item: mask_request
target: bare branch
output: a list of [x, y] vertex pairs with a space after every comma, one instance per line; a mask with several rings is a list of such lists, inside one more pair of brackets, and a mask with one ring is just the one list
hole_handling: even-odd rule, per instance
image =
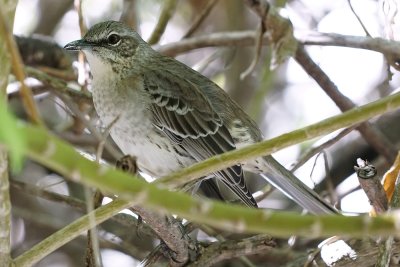
[[207, 17], [210, 13], [214, 6], [217, 4], [218, 0], [209, 0], [206, 5], [198, 16], [195, 18], [193, 23], [189, 28], [182, 38], [183, 39], [185, 39], [191, 36], [198, 28], [201, 24]]
[[7, 22], [0, 9], [0, 35], [5, 42], [7, 48], [10, 54], [11, 61], [11, 65], [14, 73], [16, 77], [21, 84], [21, 88], [20, 92], [22, 101], [29, 117], [33, 122], [43, 126], [43, 122], [33, 97], [31, 91], [25, 83], [25, 75], [23, 65], [23, 63], [16, 44]]
[[216, 242], [211, 244], [204, 250], [199, 258], [194, 262], [187, 266], [213, 266], [217, 263], [223, 260], [228, 259], [235, 258], [248, 255], [253, 255], [259, 253], [266, 253], [277, 245], [275, 243], [269, 236], [263, 235], [258, 235], [252, 237], [241, 240], [229, 240], [220, 242]]
[[[300, 64], [307, 74], [311, 76], [320, 86], [324, 91], [335, 103], [342, 111], [346, 111], [357, 106], [348, 98], [341, 93], [336, 86], [322, 69], [311, 59], [302, 46], [299, 46], [295, 56], [296, 61]], [[387, 162], [393, 162], [397, 154], [397, 152], [386, 138], [381, 132], [368, 122], [364, 122], [357, 127], [357, 129], [368, 143], [386, 158]]]
[[351, 10], [354, 15], [360, 24], [367, 36], [371, 37], [371, 35], [368, 31], [361, 19], [355, 11], [351, 2], [351, 0], [348, 0], [348, 3]]
[[164, 3], [159, 19], [154, 29], [147, 42], [151, 45], [158, 43], [162, 35], [163, 34], [168, 23], [175, 11], [176, 10], [177, 0], [165, 0]]

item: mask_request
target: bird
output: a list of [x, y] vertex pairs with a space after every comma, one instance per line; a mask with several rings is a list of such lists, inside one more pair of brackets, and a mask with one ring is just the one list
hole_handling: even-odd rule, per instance
[[[158, 53], [132, 29], [118, 21], [105, 21], [92, 26], [82, 38], [64, 45], [66, 50], [84, 51], [92, 74], [92, 93], [94, 106], [103, 125], [112, 125], [110, 135], [123, 153], [136, 157], [138, 168], [143, 172], [154, 177], [162, 177], [206, 159], [263, 140], [263, 136], [258, 126], [227, 93], [210, 79], [175, 59]], [[254, 160], [247, 161], [213, 173], [209, 176], [203, 178], [201, 183], [212, 192], [220, 196], [219, 187], [215, 181], [219, 181], [232, 191], [246, 206], [258, 208], [257, 203], [246, 185], [244, 170], [259, 174], [305, 209], [314, 214], [334, 214], [336, 210], [271, 156], [267, 155]]]

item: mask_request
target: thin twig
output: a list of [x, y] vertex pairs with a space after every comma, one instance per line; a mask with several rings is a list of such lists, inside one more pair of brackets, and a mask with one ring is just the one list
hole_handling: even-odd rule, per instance
[[[97, 140], [97, 141], [102, 142], [103, 138], [102, 134], [98, 132], [96, 128], [85, 116], [79, 109], [73, 101], [71, 101], [68, 97], [68, 96], [60, 94], [61, 93], [55, 93], [68, 107], [74, 114], [76, 116], [81, 120], [86, 127], [93, 135]], [[114, 159], [118, 159], [122, 156], [121, 153], [108, 143], [104, 143], [104, 148], [112, 155]]]
[[271, 49], [271, 59], [269, 62], [271, 68], [273, 69], [294, 55], [296, 51], [298, 43], [293, 34], [293, 26], [291, 22], [286, 18], [282, 17], [276, 9], [271, 5], [269, 1], [255, 0], [244, 0], [245, 4], [255, 13], [258, 15], [267, 31], [267, 34], [269, 41]]
[[63, 228], [37, 244], [29, 250], [16, 258], [13, 262], [14, 266], [23, 267], [31, 266], [58, 248], [77, 237], [77, 236], [91, 228], [91, 224], [89, 222], [89, 216], [95, 216], [96, 223], [99, 224], [104, 221], [113, 216], [122, 210], [131, 206], [135, 203], [134, 201], [130, 202], [119, 200], [114, 200], [114, 201], [76, 220], [72, 223]]
[[[356, 105], [347, 97], [342, 94], [324, 71], [312, 60], [303, 47], [299, 45], [295, 57], [295, 59], [306, 72], [309, 75], [315, 80], [324, 91], [335, 103], [343, 112], [356, 107]], [[396, 156], [397, 152], [383, 134], [375, 127], [368, 122], [364, 122], [357, 127], [357, 129], [368, 143], [376, 150], [385, 157], [388, 162], [393, 162]]]
[[348, 3], [351, 10], [354, 15], [360, 24], [367, 36], [371, 37], [371, 35], [368, 31], [361, 19], [355, 11], [352, 5], [351, 0], [348, 0]]
[[[67, 206], [75, 208], [83, 212], [86, 210], [86, 206], [84, 202], [78, 199], [72, 197], [60, 194], [38, 187], [34, 185], [15, 180], [11, 180], [11, 187], [22, 191], [27, 194], [28, 194], [48, 200], [54, 202], [67, 205]], [[131, 228], [137, 226], [138, 222], [135, 217], [125, 214], [121, 213], [109, 219], [117, 223], [122, 227]], [[153, 237], [157, 236], [153, 230], [145, 225], [141, 228], [141, 232], [145, 234]]]
[[61, 79], [65, 81], [75, 81], [77, 80], [77, 76], [72, 72], [68, 70], [61, 70], [45, 66], [38, 66], [35, 68], [39, 71], [41, 71], [53, 77]]
[[209, 0], [206, 5], [202, 10], [200, 14], [194, 19], [194, 21], [182, 38], [183, 39], [190, 37], [198, 28], [207, 17], [216, 4], [217, 4], [218, 0]]
[[84, 204], [81, 200], [74, 198], [73, 197], [60, 194], [40, 188], [40, 187], [23, 182], [16, 180], [11, 180], [11, 186], [16, 189], [23, 191], [25, 193], [33, 195], [47, 200], [52, 201], [63, 204], [65, 204], [71, 207], [76, 208], [82, 211], [84, 210]]
[[324, 150], [323, 152], [324, 166], [325, 168], [326, 180], [328, 195], [329, 193], [330, 203], [332, 203], [334, 205], [338, 203], [338, 196], [336, 192], [335, 188], [332, 181], [332, 178], [329, 171], [329, 163], [327, 154]]
[[156, 248], [151, 251], [146, 257], [146, 258], [141, 261], [140, 266], [146, 267], [157, 266], [159, 266], [155, 264], [160, 261], [163, 258], [164, 254], [162, 250], [166, 248], [164, 246], [163, 244], [159, 244]]
[[[266, 28], [262, 17], [261, 22], [256, 37], [255, 48], [255, 52], [254, 57], [251, 63], [247, 69], [243, 72], [240, 75], [240, 79], [243, 80], [254, 70], [258, 63], [261, 55], [261, 52], [263, 40], [263, 36], [266, 30]], [[267, 10], [265, 14], [264, 16], [266, 16], [267, 12]]]
[[289, 171], [294, 172], [303, 165], [314, 156], [319, 153], [323, 150], [326, 149], [334, 144], [351, 132], [354, 130], [355, 126], [344, 129], [334, 137], [318, 146], [310, 148], [308, 151], [306, 151], [294, 165]]
[[112, 128], [118, 120], [119, 120], [120, 116], [116, 116], [109, 124], [110, 125], [107, 125], [102, 134], [102, 138], [99, 141], [96, 151], [96, 162], [100, 163], [105, 146], [108, 145], [106, 141], [110, 134], [110, 132]]
[[394, 29], [395, 20], [398, 14], [398, 3], [397, 1], [383, 0], [385, 1], [380, 1], [382, 5], [382, 11], [384, 15], [385, 19], [385, 28], [384, 26], [386, 37], [391, 40], [394, 40]]
[[40, 81], [44, 84], [48, 86], [50, 90], [53, 90], [61, 94], [66, 95], [72, 98], [76, 101], [84, 101], [84, 102], [92, 105], [92, 97], [90, 92], [73, 89], [69, 87], [65, 80], [61, 79], [51, 76], [44, 72], [35, 68], [30, 67], [26, 67], [25, 70], [28, 76], [32, 77]]

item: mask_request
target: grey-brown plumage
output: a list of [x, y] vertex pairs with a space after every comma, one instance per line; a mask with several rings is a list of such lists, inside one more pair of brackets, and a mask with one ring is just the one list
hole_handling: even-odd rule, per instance
[[[155, 177], [160, 177], [213, 156], [262, 140], [262, 136], [256, 124], [225, 92], [209, 79], [174, 59], [162, 55], [155, 51], [135, 32], [119, 22], [110, 21], [97, 24], [90, 29], [83, 39], [69, 43], [64, 47], [69, 50], [83, 50], [87, 57], [93, 76], [93, 97], [96, 110], [104, 124], [108, 125], [118, 117], [111, 130], [111, 136], [124, 153], [135, 156], [140, 169]], [[270, 156], [266, 156], [255, 161], [233, 166], [213, 174], [238, 196], [248, 206], [258, 206], [245, 184], [242, 168], [255, 172], [266, 174], [271, 182], [305, 208], [314, 213], [331, 213], [333, 209]], [[211, 187], [216, 184], [210, 183]]]

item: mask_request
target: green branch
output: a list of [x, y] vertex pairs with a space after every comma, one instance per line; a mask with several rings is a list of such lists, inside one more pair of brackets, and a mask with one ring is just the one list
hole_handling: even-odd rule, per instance
[[[0, 128], [0, 141], [8, 147], [9, 151], [13, 152], [13, 146], [23, 144], [23, 153], [32, 159], [74, 181], [98, 188], [103, 191], [119, 195], [123, 199], [128, 200], [136, 205], [142, 205], [163, 212], [167, 211], [193, 221], [210, 225], [232, 232], [253, 232], [270, 234], [274, 236], [287, 237], [293, 235], [312, 237], [322, 237], [334, 235], [361, 237], [366, 235], [381, 236], [389, 236], [396, 232], [400, 221], [399, 216], [395, 213], [372, 218], [365, 216], [352, 217], [338, 216], [316, 216], [308, 215], [304, 216], [291, 212], [276, 212], [260, 209], [252, 209], [237, 205], [231, 205], [223, 203], [196, 199], [180, 192], [172, 192], [155, 184], [149, 184], [144, 181], [104, 165], [100, 165], [83, 157], [70, 145], [52, 135], [44, 129], [21, 123], [13, 119], [7, 119], [7, 124]], [[275, 151], [283, 147], [297, 143], [335, 130], [340, 128], [349, 126], [379, 114], [398, 108], [400, 104], [400, 94], [396, 94], [307, 127], [249, 147], [215, 157], [184, 170], [177, 175], [172, 175], [168, 181], [180, 182], [183, 176], [194, 177], [218, 170], [226, 166]], [[59, 234], [56, 239], [46, 239], [39, 247], [48, 253], [72, 239], [68, 236]], [[5, 138], [9, 128], [18, 133], [19, 142]], [[31, 249], [25, 255], [32, 260], [39, 260]], [[66, 227], [73, 232], [85, 228], [74, 228], [74, 224]], [[4, 117], [11, 117], [4, 109], [0, 109], [0, 114]], [[86, 227], [90, 227], [89, 223], [83, 216], [82, 221]], [[103, 217], [104, 220], [113, 215], [117, 209]], [[121, 199], [121, 208], [125, 206], [126, 202]], [[108, 207], [102, 207], [103, 212]], [[46, 254], [42, 252], [41, 257]]]
[[115, 215], [120, 211], [134, 205], [134, 203], [123, 201], [125, 200], [116, 200], [99, 208], [92, 212], [81, 217], [37, 244], [29, 250], [16, 258], [13, 261], [14, 266], [23, 267], [31, 266], [63, 245], [74, 239], [92, 227], [90, 223], [92, 215], [98, 225], [102, 222]]
[[336, 130], [349, 127], [367, 120], [373, 117], [400, 108], [400, 92], [370, 103], [350, 110], [346, 112], [300, 129], [290, 132], [268, 140], [251, 145], [216, 156], [157, 180], [156, 183], [168, 184], [169, 186], [176, 187], [195, 179], [205, 176], [210, 173], [220, 170], [247, 160], [255, 159], [261, 156], [271, 154], [286, 147], [303, 142], [322, 135], [328, 134]]

